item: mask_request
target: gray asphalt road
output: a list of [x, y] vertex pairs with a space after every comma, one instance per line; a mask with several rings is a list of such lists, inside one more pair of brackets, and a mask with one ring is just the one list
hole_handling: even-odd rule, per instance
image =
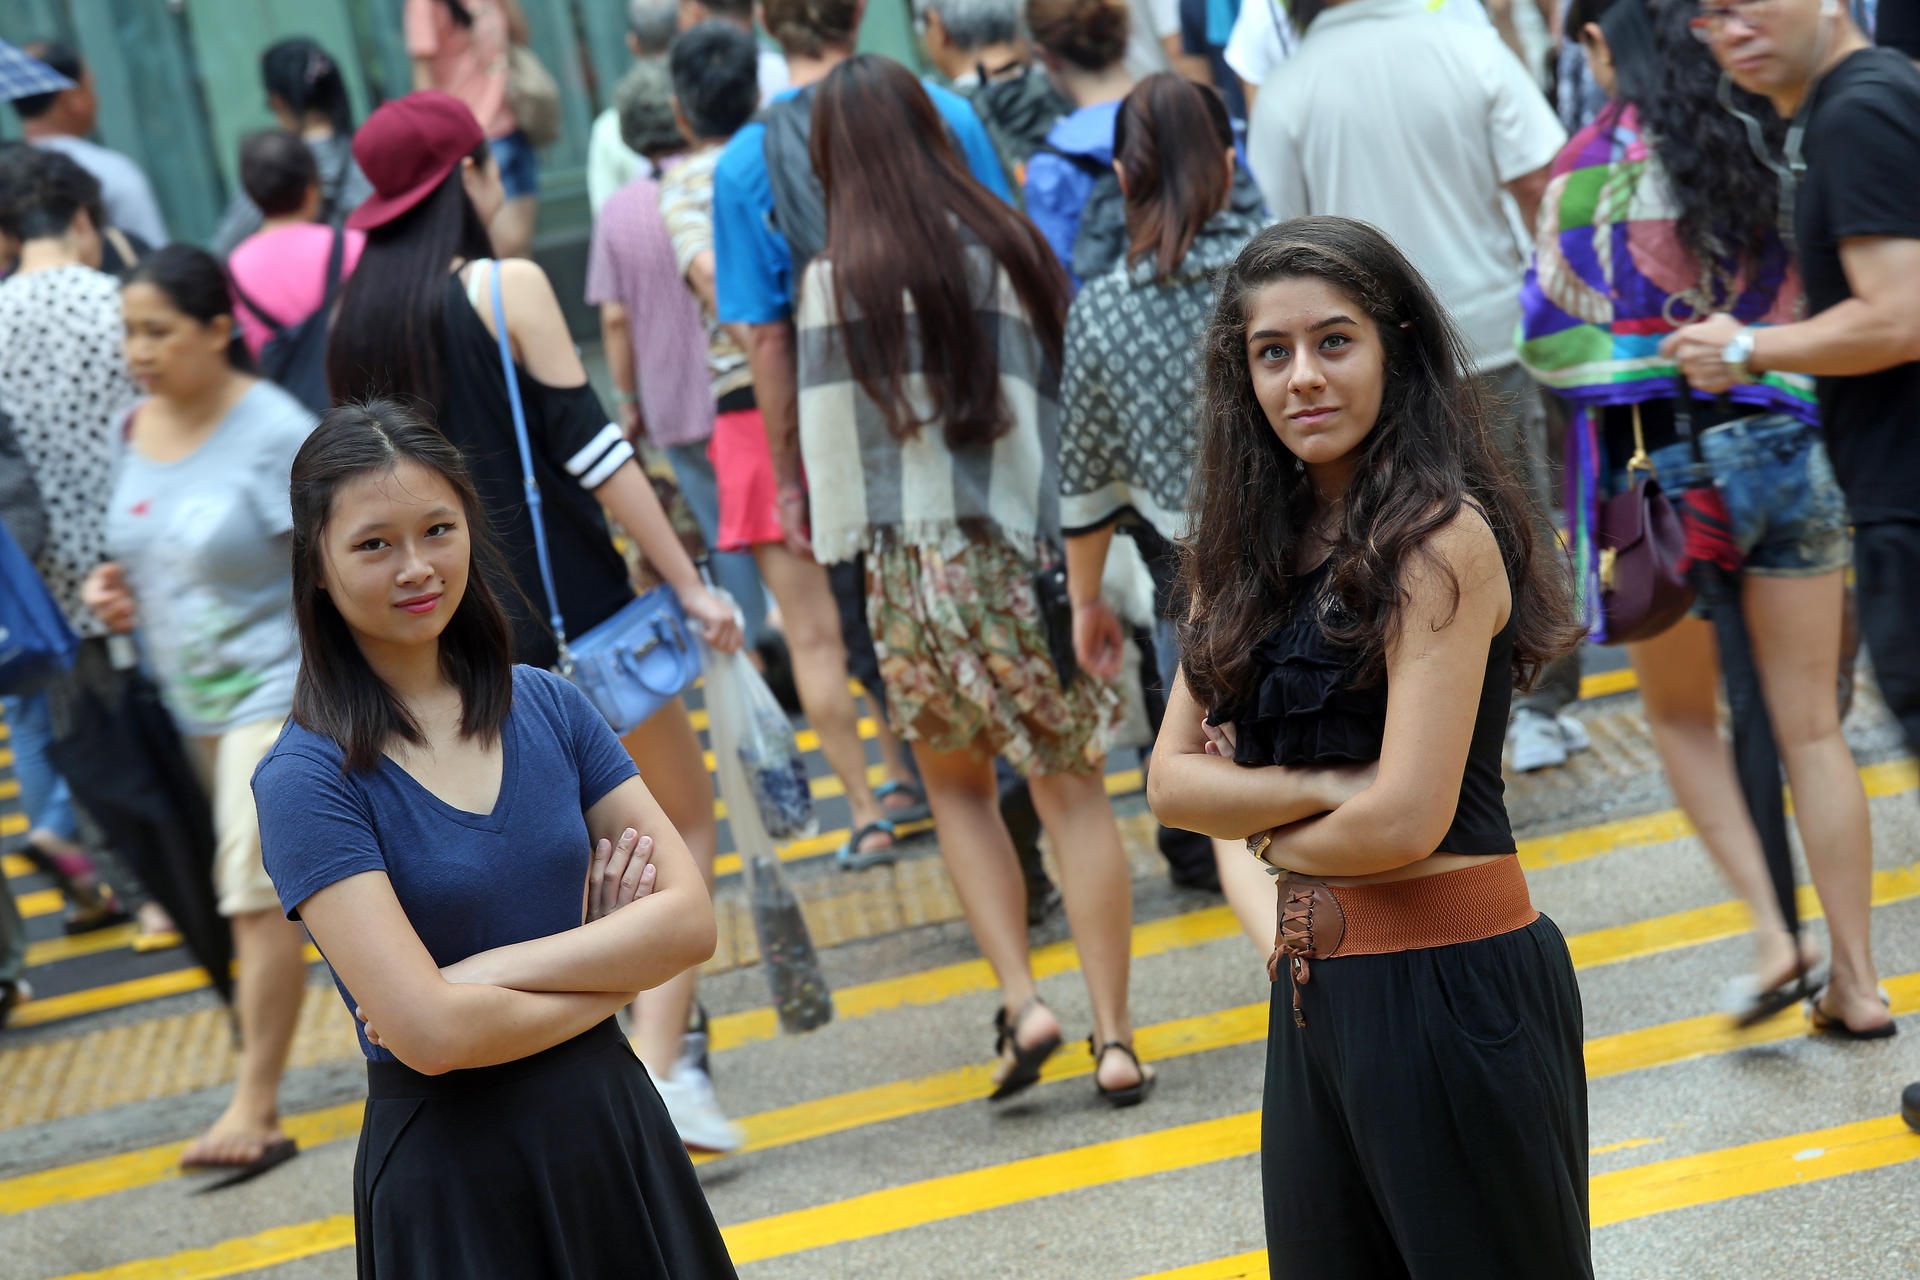
[[[756, 1042], [715, 1055], [720, 1100], [760, 1135], [783, 1122], [832, 1131], [704, 1164], [700, 1174], [717, 1218], [758, 1258], [740, 1269], [751, 1280], [1017, 1277], [1021, 1280], [1133, 1280], [1262, 1247], [1257, 1127], [1228, 1119], [1260, 1107], [1264, 957], [1244, 938], [1206, 925], [1213, 900], [1142, 880], [1135, 918], [1158, 923], [1163, 949], [1135, 961], [1135, 1022], [1146, 1028], [1219, 1014], [1160, 1061], [1161, 1087], [1144, 1107], [1118, 1113], [1097, 1102], [1085, 1072], [1041, 1085], [1017, 1105], [998, 1110], [942, 1082], [954, 1068], [988, 1060], [991, 995], [909, 984], [904, 1004], [842, 1019], [806, 1036]], [[1695, 839], [1614, 846], [1529, 874], [1535, 900], [1595, 963], [1582, 969], [1591, 1099], [1597, 1273], [1612, 1280], [1709, 1277], [1874, 1279], [1920, 1274], [1920, 1136], [1884, 1132], [1902, 1084], [1920, 1076], [1920, 1025], [1877, 1045], [1840, 1045], [1782, 1029], [1742, 1048], [1714, 1034], [1722, 983], [1747, 963], [1745, 938], [1714, 935], [1708, 911], [1730, 896]], [[179, 1179], [160, 1180], [0, 1217], [0, 1277], [71, 1277], [108, 1267], [115, 1280], [241, 1274], [300, 1280], [350, 1276], [353, 1264], [328, 1219], [350, 1211], [351, 1138], [321, 1144], [258, 1183], [214, 1196], [193, 1196]], [[0, 1210], [30, 1169], [185, 1136], [218, 1106], [217, 1089], [0, 1133]], [[1889, 901], [1875, 912], [1876, 951], [1899, 1009], [1920, 1008], [1920, 875], [1912, 870], [1920, 817], [1913, 789], [1873, 800], [1877, 868]], [[962, 927], [945, 924], [838, 948], [826, 958], [836, 989], [932, 972], [975, 955]], [[1562, 830], [1661, 806], [1659, 779], [1625, 774], [1530, 832]], [[1070, 1037], [1062, 1064], [1084, 1063], [1089, 1017], [1078, 973], [1065, 971], [1042, 982]], [[295, 1079], [293, 1111], [356, 1097], [351, 1064], [309, 1069]], [[763, 1006], [765, 979], [751, 968], [706, 983], [703, 999], [716, 1016]], [[1182, 1280], [1237, 1274], [1201, 1268]]]

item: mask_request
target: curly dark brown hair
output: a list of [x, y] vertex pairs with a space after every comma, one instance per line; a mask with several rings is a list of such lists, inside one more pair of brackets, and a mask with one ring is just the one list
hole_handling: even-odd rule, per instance
[[1186, 607], [1180, 630], [1183, 670], [1197, 702], [1217, 711], [1236, 707], [1254, 688], [1252, 649], [1288, 618], [1297, 601], [1299, 552], [1318, 505], [1306, 469], [1281, 441], [1254, 393], [1246, 337], [1251, 298], [1264, 286], [1284, 279], [1317, 278], [1336, 288], [1375, 321], [1385, 349], [1385, 382], [1377, 424], [1364, 440], [1331, 551], [1331, 589], [1343, 609], [1328, 611], [1321, 624], [1331, 642], [1355, 652], [1360, 684], [1377, 682], [1405, 600], [1404, 572], [1415, 556], [1432, 555], [1429, 539], [1471, 502], [1485, 515], [1499, 543], [1513, 595], [1515, 683], [1528, 688], [1547, 663], [1570, 650], [1579, 640], [1566, 562], [1553, 554], [1545, 520], [1494, 441], [1480, 391], [1464, 365], [1462, 342], [1428, 284], [1384, 234], [1365, 223], [1339, 217], [1307, 217], [1268, 227], [1252, 239], [1220, 281], [1216, 305], [1202, 341], [1200, 440], [1190, 499], [1195, 525], [1182, 547], [1180, 580]]

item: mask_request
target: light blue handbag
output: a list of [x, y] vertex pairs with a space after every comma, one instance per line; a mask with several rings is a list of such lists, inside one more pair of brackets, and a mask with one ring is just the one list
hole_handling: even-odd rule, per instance
[[537, 557], [558, 650], [557, 672], [582, 691], [618, 734], [626, 734], [688, 688], [702, 673], [702, 656], [683, 608], [672, 589], [664, 585], [648, 591], [570, 644], [555, 591], [544, 526], [542, 497], [535, 476], [527, 425], [505, 319], [497, 261], [490, 264], [491, 294], [499, 347], [522, 469], [526, 504], [534, 533]]

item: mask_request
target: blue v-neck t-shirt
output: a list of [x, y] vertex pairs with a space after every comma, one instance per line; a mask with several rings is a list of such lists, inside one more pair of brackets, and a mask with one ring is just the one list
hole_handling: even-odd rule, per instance
[[[437, 965], [447, 966], [480, 952], [579, 927], [591, 845], [584, 812], [638, 771], [617, 737], [580, 691], [552, 672], [519, 665], [513, 669], [513, 701], [501, 731], [503, 758], [499, 793], [489, 814], [463, 812], [442, 800], [384, 756], [372, 770], [345, 772], [342, 750], [330, 739], [291, 722], [253, 776], [265, 865], [290, 919], [298, 919], [298, 906], [322, 889], [359, 872], [386, 871], [402, 908]], [[356, 1019], [363, 1052], [371, 1059], [392, 1060], [390, 1051], [368, 1044]], [[358, 1003], [335, 976], [349, 1011]]]

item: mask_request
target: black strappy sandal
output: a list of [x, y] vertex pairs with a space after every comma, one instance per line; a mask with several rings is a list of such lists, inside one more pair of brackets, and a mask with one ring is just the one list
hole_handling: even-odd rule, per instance
[[[1097, 1046], [1095, 1038], [1090, 1036], [1087, 1043], [1094, 1060], [1095, 1082], [1098, 1095], [1117, 1108], [1131, 1107], [1143, 1102], [1151, 1092], [1157, 1077], [1148, 1073], [1130, 1044], [1116, 1040]], [[1097, 1073], [1105, 1052], [1110, 1049], [1118, 1049], [1131, 1059], [1140, 1078], [1135, 1084], [1112, 1089], [1100, 1084]]]
[[1010, 1045], [1014, 1053], [1014, 1065], [988, 1096], [988, 1102], [998, 1102], [1014, 1096], [1038, 1082], [1042, 1067], [1062, 1043], [1057, 1032], [1033, 1047], [1022, 1047], [1017, 1040], [1017, 1029], [1027, 1014], [1036, 1007], [1045, 1007], [1037, 995], [1029, 998], [1012, 1018], [1008, 1019], [1004, 1006], [997, 1010], [993, 1023], [996, 1033], [994, 1053], [1001, 1056]]

